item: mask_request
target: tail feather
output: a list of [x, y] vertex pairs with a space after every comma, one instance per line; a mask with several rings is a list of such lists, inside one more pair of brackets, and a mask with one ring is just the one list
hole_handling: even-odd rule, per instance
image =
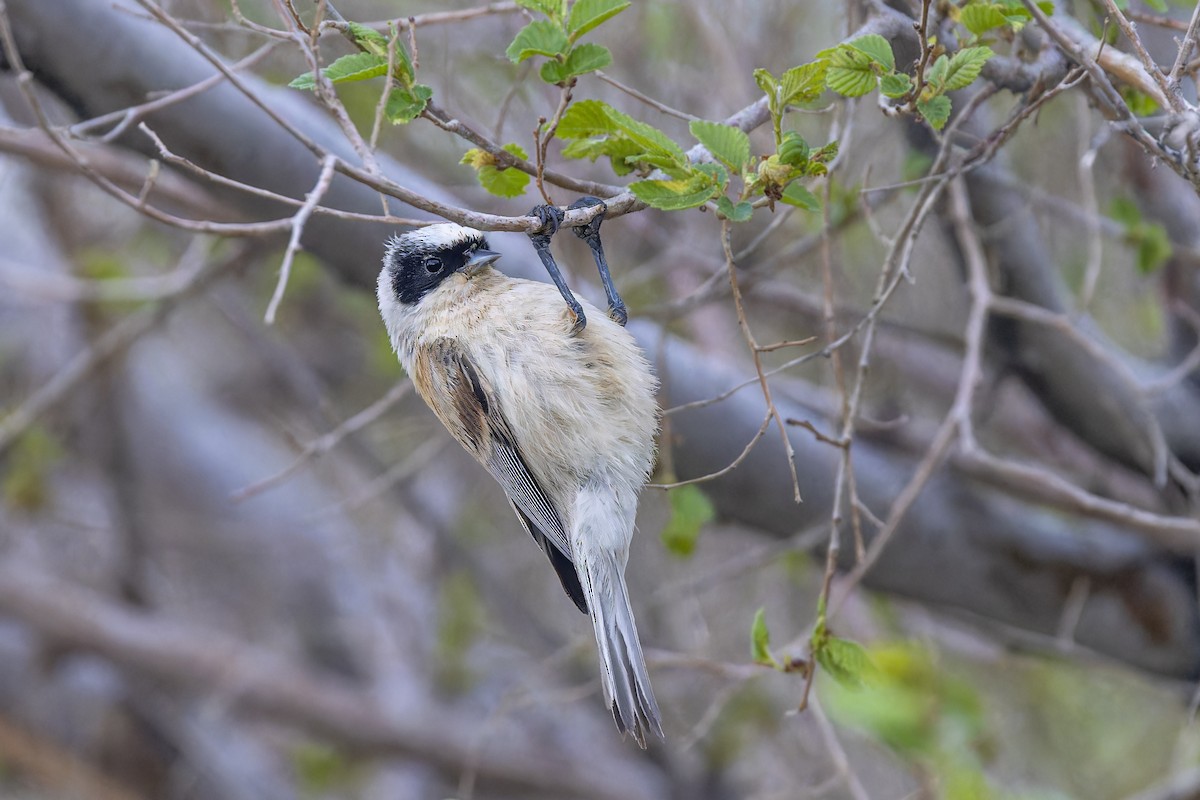
[[619, 731], [632, 735], [639, 745], [644, 749], [647, 730], [663, 738], [660, 713], [652, 691], [623, 575], [623, 567], [614, 554], [604, 553], [580, 560], [581, 571], [600, 658], [602, 683], [607, 700]]

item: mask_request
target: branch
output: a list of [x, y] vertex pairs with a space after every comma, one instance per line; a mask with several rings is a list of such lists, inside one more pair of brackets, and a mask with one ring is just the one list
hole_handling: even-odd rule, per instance
[[373, 693], [348, 687], [346, 683], [300, 668], [271, 651], [230, 638], [223, 633], [121, 608], [100, 595], [11, 562], [0, 565], [0, 612], [29, 625], [56, 644], [92, 651], [123, 667], [175, 687], [222, 695], [229, 705], [245, 713], [263, 714], [299, 726], [358, 752], [414, 757], [438, 767], [452, 777], [465, 768], [474, 768], [483, 779], [505, 784], [525, 794], [533, 792], [554, 796], [617, 800], [658, 797], [645, 773], [624, 764], [622, 770], [593, 771], [556, 757], [545, 745], [529, 743], [513, 729], [490, 739], [481, 753], [475, 749], [476, 723], [452, 710], [423, 701], [396, 714], [385, 713]]

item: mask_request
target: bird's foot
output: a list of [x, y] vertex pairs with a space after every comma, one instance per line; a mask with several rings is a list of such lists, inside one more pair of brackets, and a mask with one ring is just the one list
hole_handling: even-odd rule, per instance
[[586, 328], [587, 321], [582, 306], [572, 293], [556, 263], [550, 249], [550, 243], [553, 236], [558, 230], [565, 215], [562, 210], [550, 205], [538, 205], [529, 212], [529, 216], [535, 217], [541, 222], [541, 226], [537, 232], [529, 234], [529, 238], [548, 273], [565, 301], [572, 320], [570, 336], [577, 336]]
[[599, 210], [588, 223], [573, 229], [575, 234], [586, 242], [591, 250], [608, 300], [608, 316], [623, 327], [627, 322], [628, 314], [625, 304], [616, 289], [607, 264], [599, 234], [600, 227], [607, 213], [607, 206], [601, 199], [591, 196], [584, 196], [572, 203], [569, 209], [585, 208], [599, 206]]

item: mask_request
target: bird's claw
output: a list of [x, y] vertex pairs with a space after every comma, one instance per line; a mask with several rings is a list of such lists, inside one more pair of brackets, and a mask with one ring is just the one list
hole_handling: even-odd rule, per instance
[[628, 312], [623, 302], [615, 305], [610, 305], [608, 312], [608, 316], [619, 325], [623, 327], [627, 324], [628, 318]]
[[583, 313], [581, 308], [577, 311], [569, 306], [568, 314], [572, 321], [569, 331], [570, 337], [578, 337], [585, 329], [587, 325], [587, 321], [586, 317]]
[[554, 205], [542, 204], [531, 209], [528, 216], [537, 218], [541, 224], [536, 232], [528, 234], [530, 239], [534, 241], [535, 247], [542, 246], [548, 246], [553, 235], [557, 233], [561, 224], [565, 217], [565, 213]]
[[599, 198], [592, 196], [583, 196], [569, 206], [569, 210], [599, 206], [599, 210], [587, 224], [573, 228], [575, 235], [592, 245], [593, 240], [598, 243], [599, 230], [607, 212], [607, 205]]

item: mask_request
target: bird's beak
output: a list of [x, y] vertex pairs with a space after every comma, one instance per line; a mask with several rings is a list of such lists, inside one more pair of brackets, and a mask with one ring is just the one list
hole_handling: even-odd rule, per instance
[[485, 249], [477, 249], [467, 260], [463, 266], [462, 270], [468, 278], [474, 277], [498, 259], [499, 259], [501, 254], [496, 252]]

